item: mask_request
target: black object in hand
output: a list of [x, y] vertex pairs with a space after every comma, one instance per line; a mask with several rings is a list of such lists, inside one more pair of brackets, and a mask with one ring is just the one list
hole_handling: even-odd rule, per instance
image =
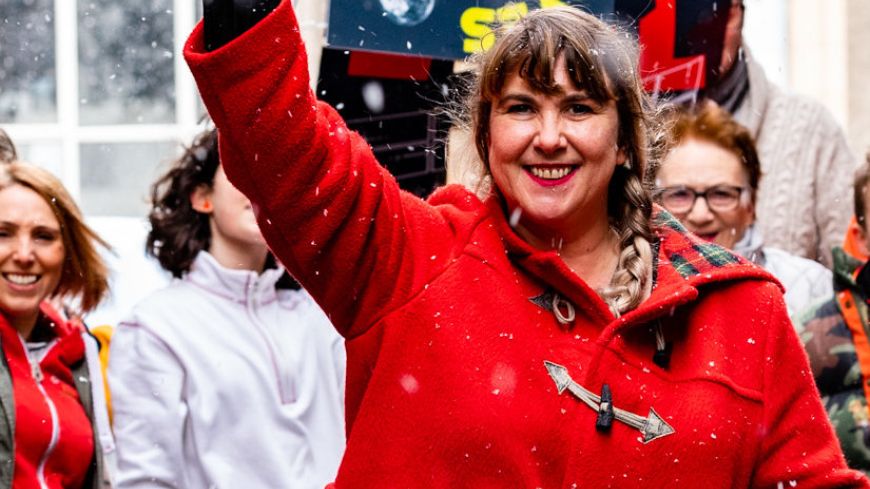
[[249, 29], [271, 12], [277, 7], [281, 0], [203, 0], [204, 39], [206, 51], [212, 51], [225, 45]]

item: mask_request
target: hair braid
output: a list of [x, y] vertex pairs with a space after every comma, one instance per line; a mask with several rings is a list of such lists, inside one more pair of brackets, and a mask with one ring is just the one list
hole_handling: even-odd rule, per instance
[[[478, 158], [483, 167], [482, 178], [489, 180], [490, 120], [494, 104], [501, 95], [510, 76], [518, 75], [535, 91], [549, 96], [560, 91], [554, 72], [558, 59], [563, 58], [573, 86], [586, 92], [590, 98], [603, 104], [614, 101], [619, 123], [617, 146], [631, 165], [617, 167], [609, 184], [607, 210], [610, 225], [618, 237], [619, 254], [616, 270], [608, 285], [597, 292], [617, 316], [638, 306], [645, 296], [651, 280], [652, 260], [651, 199], [645, 185], [647, 174], [659, 157], [663, 142], [656, 113], [657, 106], [645, 95], [637, 66], [638, 50], [634, 37], [619, 28], [613, 28], [594, 16], [572, 7], [554, 7], [530, 12], [516, 23], [506, 24], [497, 29], [495, 45], [474, 57], [476, 69], [468, 80], [466, 103], [457, 105], [468, 109], [457, 120], [470, 130]], [[476, 189], [479, 195], [484, 185], [481, 179]]]
[[652, 251], [651, 247], [652, 233], [649, 225], [652, 209], [651, 200], [638, 175], [625, 167], [617, 167], [618, 175], [614, 175], [615, 180], [623, 180], [622, 197], [617, 199], [621, 204], [619, 211], [619, 218], [614, 220], [614, 226], [619, 238], [620, 250], [616, 270], [609, 285], [601, 291], [602, 298], [607, 302], [613, 313], [617, 316], [638, 306], [643, 299], [650, 277], [650, 271], [652, 267]]

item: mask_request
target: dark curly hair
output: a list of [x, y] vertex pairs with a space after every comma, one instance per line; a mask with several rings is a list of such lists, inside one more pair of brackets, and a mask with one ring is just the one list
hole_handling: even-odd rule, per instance
[[[211, 242], [211, 232], [209, 216], [193, 209], [190, 199], [191, 194], [202, 185], [212, 187], [220, 162], [218, 153], [217, 130], [212, 128], [197, 135], [190, 146], [186, 147], [181, 157], [173, 163], [170, 169], [151, 186], [152, 208], [148, 216], [151, 227], [146, 240], [146, 252], [157, 259], [162, 267], [178, 279], [188, 271], [199, 252], [209, 249]], [[299, 289], [300, 285], [285, 271], [275, 286], [279, 289]], [[271, 252], [266, 257], [265, 268], [277, 268], [277, 262]]]
[[146, 240], [146, 252], [157, 259], [162, 267], [171, 273], [175, 277], [180, 277], [189, 270], [198, 253], [209, 248], [211, 240], [209, 217], [193, 209], [190, 200], [191, 195], [200, 185], [212, 186], [219, 164], [216, 129], [211, 129], [197, 135], [179, 159], [175, 161], [171, 168], [152, 185], [151, 192], [152, 208], [148, 216], [151, 227]]

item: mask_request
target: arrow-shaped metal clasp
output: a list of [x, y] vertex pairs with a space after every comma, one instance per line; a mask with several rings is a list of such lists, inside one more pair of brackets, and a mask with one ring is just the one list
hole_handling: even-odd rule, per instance
[[[676, 431], [658, 415], [651, 406], [649, 415], [645, 418], [625, 410], [614, 407], [614, 418], [640, 431], [643, 436], [643, 443], [645, 444], [662, 437], [672, 434]], [[556, 384], [559, 394], [563, 393], [566, 389], [595, 411], [599, 411], [600, 397], [592, 392], [586, 389], [573, 380], [565, 367], [548, 361], [543, 361], [550, 376]]]

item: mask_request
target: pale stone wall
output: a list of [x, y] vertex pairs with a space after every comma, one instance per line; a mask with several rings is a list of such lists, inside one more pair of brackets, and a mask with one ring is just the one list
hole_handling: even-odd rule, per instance
[[851, 148], [862, 158], [870, 149], [870, 47], [870, 2], [863, 0], [829, 0], [821, 3], [816, 0], [792, 0], [789, 4], [789, 88], [795, 92], [811, 96], [827, 106], [845, 129]]
[[790, 69], [789, 78], [791, 87], [794, 92], [808, 95], [822, 103], [829, 108], [838, 122], [847, 130], [849, 121], [848, 87], [849, 59], [846, 2], [845, 0], [831, 0], [823, 2], [816, 0], [793, 0], [790, 5]]
[[848, 42], [849, 64], [848, 82], [849, 86], [848, 95], [849, 119], [849, 140], [852, 147], [860, 156], [866, 155], [870, 149], [870, 28], [870, 2], [863, 0], [849, 0], [847, 14], [849, 38]]

